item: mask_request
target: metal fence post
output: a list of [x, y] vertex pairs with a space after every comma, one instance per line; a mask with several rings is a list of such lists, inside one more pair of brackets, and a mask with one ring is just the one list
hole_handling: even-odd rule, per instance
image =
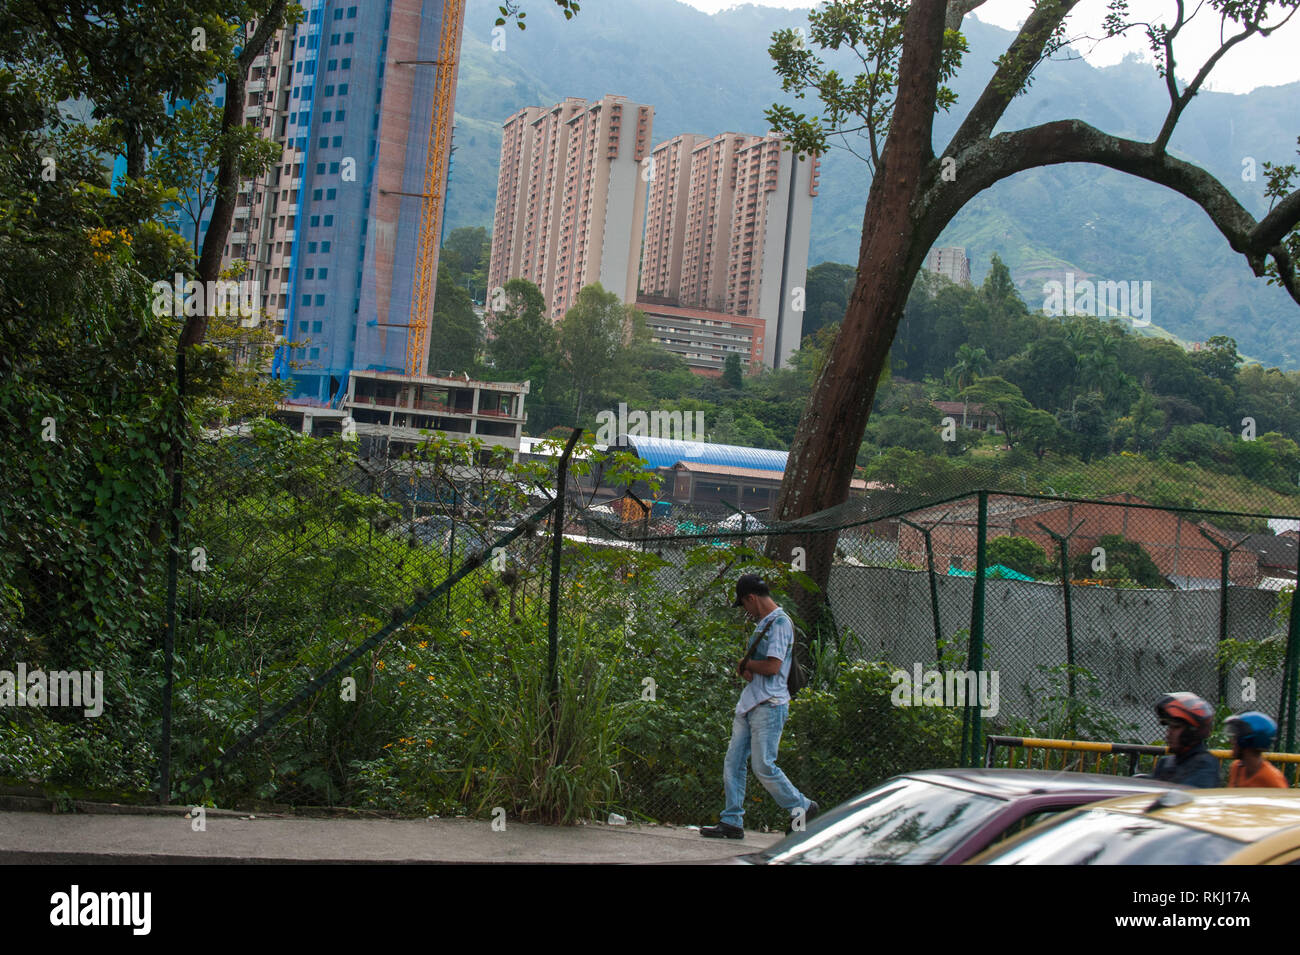
[[[1300, 676], [1300, 599], [1297, 595], [1300, 591], [1300, 551], [1297, 557], [1297, 585], [1292, 593], [1287, 642], [1283, 671], [1283, 683], [1278, 717], [1280, 728], [1285, 730], [1285, 752], [1295, 752], [1295, 740], [1297, 717], [1297, 681]], [[1288, 781], [1294, 781], [1294, 765], [1287, 764]]]
[[170, 759], [176, 617], [176, 596], [179, 556], [181, 545], [179, 512], [182, 502], [184, 453], [182, 433], [187, 424], [184, 411], [184, 396], [186, 384], [185, 349], [182, 345], [177, 351], [177, 394], [174, 426], [177, 430], [170, 435], [174, 458], [170, 503], [170, 537], [167, 567], [167, 592], [163, 639], [164, 659], [164, 676], [159, 776], [159, 802], [166, 805], [170, 799]]
[[558, 464], [556, 505], [553, 513], [554, 533], [551, 568], [548, 620], [548, 686], [553, 708], [558, 698], [557, 656], [558, 652], [558, 617], [560, 573], [565, 515], [565, 502], [567, 470], [571, 453], [582, 432], [580, 428], [575, 427], [567, 442]]
[[1227, 696], [1226, 686], [1227, 670], [1223, 658], [1223, 645], [1227, 639], [1228, 629], [1228, 595], [1230, 564], [1230, 555], [1245, 542], [1245, 538], [1231, 547], [1226, 547], [1202, 528], [1198, 527], [1198, 532], [1220, 551], [1220, 605], [1218, 643], [1216, 655], [1218, 681], [1216, 705], [1223, 706]]
[[1076, 684], [1072, 609], [1068, 552], [1068, 542], [1085, 521], [1081, 520], [1063, 537], [1040, 522], [1034, 523], [1056, 541], [1060, 549], [1060, 569], [1064, 604], [1067, 665], [1067, 690], [1070, 703], [1067, 718], [1067, 733], [1072, 739], [1075, 734], [1075, 704]]
[[[977, 542], [975, 571], [967, 665], [968, 669], [978, 674], [983, 666], [984, 618], [988, 491], [980, 490], [978, 496]], [[981, 718], [978, 700], [966, 699], [963, 717], [962, 748], [961, 761], [963, 766], [976, 766], [980, 750]]]
[[932, 531], [934, 526], [939, 526], [948, 516], [947, 512], [928, 528], [924, 528], [905, 518], [900, 518], [901, 523], [913, 528], [922, 534], [925, 546], [933, 625], [936, 649], [936, 663], [940, 662], [943, 654], [943, 634], [941, 626], [936, 574], [934, 565], [932, 539]]

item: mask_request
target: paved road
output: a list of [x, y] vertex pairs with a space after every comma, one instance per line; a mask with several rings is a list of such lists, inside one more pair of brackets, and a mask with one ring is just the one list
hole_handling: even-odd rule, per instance
[[494, 831], [489, 820], [447, 819], [407, 820], [371, 819], [320, 819], [246, 815], [208, 810], [202, 832], [179, 810], [153, 814], [0, 812], [0, 863], [344, 863], [563, 863], [594, 864], [696, 863], [722, 860], [740, 853], [757, 851], [779, 840], [780, 835], [748, 832], [744, 841], [704, 840], [695, 829], [660, 826], [546, 826], [506, 820], [504, 831]]

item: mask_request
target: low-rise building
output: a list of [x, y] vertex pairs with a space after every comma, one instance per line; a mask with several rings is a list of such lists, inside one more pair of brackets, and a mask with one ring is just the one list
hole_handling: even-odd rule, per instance
[[530, 387], [529, 383], [475, 381], [467, 376], [414, 376], [378, 371], [357, 371], [350, 376], [341, 409], [353, 420], [357, 434], [381, 437], [389, 441], [391, 454], [402, 448], [413, 448], [426, 440], [428, 431], [441, 432], [453, 438], [476, 438], [490, 446], [505, 446], [517, 455], [526, 419], [524, 401]]
[[636, 307], [644, 313], [647, 327], [653, 340], [669, 351], [682, 357], [694, 373], [709, 376], [719, 376], [729, 355], [737, 353], [745, 370], [761, 367], [764, 359], [766, 321], [762, 318], [727, 314], [699, 308], [683, 307], [668, 299], [640, 295]]

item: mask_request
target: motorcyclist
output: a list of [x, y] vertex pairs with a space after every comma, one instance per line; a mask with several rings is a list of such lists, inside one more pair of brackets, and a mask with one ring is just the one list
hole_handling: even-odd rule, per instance
[[1154, 706], [1157, 716], [1166, 729], [1166, 742], [1171, 754], [1158, 758], [1152, 774], [1153, 778], [1199, 788], [1215, 788], [1220, 786], [1218, 760], [1209, 752], [1205, 741], [1213, 728], [1214, 710], [1204, 699], [1190, 692], [1173, 692], [1163, 696]]
[[1232, 739], [1234, 760], [1230, 768], [1228, 786], [1233, 787], [1260, 787], [1287, 788], [1286, 778], [1277, 767], [1263, 759], [1263, 753], [1272, 747], [1277, 730], [1277, 723], [1266, 715], [1256, 710], [1230, 716], [1225, 722], [1225, 727]]

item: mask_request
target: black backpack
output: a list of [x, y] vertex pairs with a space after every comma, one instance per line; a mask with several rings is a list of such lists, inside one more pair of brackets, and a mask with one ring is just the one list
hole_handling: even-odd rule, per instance
[[[789, 672], [787, 679], [787, 689], [791, 698], [809, 684], [809, 677], [806, 667], [801, 663], [798, 657], [798, 639], [801, 631], [791, 623], [794, 634], [794, 639], [791, 649], [791, 660]], [[757, 645], [766, 635], [775, 618], [772, 619], [759, 633], [740, 662], [739, 667], [743, 668], [744, 664], [751, 659]]]

